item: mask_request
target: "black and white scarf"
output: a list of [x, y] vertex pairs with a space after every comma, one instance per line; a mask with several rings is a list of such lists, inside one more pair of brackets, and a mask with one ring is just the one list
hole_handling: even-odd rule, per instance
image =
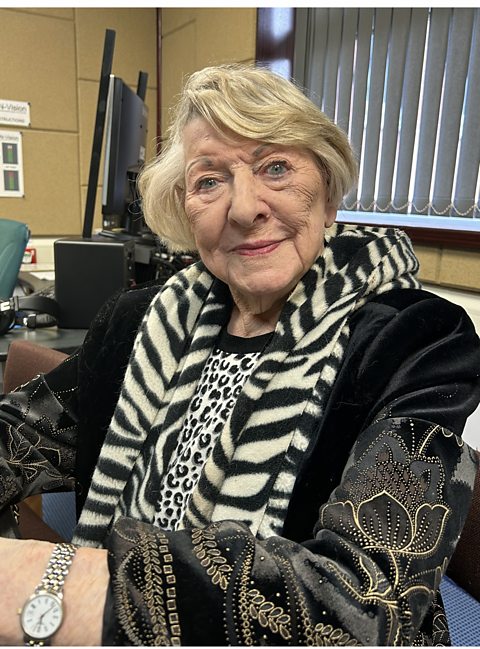
[[[307, 447], [324, 410], [349, 340], [349, 317], [370, 298], [394, 288], [418, 288], [418, 263], [407, 236], [400, 230], [336, 224], [326, 232], [324, 252], [300, 281], [285, 304], [271, 341], [264, 351], [253, 373], [246, 382], [229, 418], [201, 472], [200, 479], [191, 496], [181, 527], [204, 526], [212, 521], [235, 520], [245, 522], [260, 539], [281, 532], [300, 457]], [[123, 515], [150, 522], [154, 521], [160, 478], [174, 453], [185, 416], [203, 367], [222, 328], [228, 321], [232, 304], [228, 288], [208, 271], [201, 262], [173, 276], [151, 303], [137, 335], [121, 392], [73, 541], [86, 545], [101, 545], [109, 526], [118, 516]]]

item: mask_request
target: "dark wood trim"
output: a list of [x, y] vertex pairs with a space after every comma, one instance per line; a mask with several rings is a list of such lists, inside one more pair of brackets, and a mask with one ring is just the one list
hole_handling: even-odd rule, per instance
[[162, 132], [162, 9], [157, 7], [157, 72], [156, 76], [157, 82], [157, 121], [156, 125], [157, 147], [157, 155], [160, 151], [160, 147]]
[[451, 248], [468, 249], [480, 250], [480, 232], [456, 230], [448, 230], [442, 229], [399, 226], [407, 233], [413, 242], [421, 245], [444, 246]]
[[[295, 37], [295, 8], [282, 7], [280, 8], [257, 8], [256, 54], [256, 62], [260, 64], [271, 64], [281, 60], [286, 60], [290, 62], [290, 70], [293, 70], [294, 43]], [[276, 38], [274, 30], [274, 24], [273, 20], [275, 11], [284, 11], [284, 20], [288, 21], [288, 31], [286, 31], [282, 39]]]
[[[257, 8], [257, 17], [256, 62], [268, 64], [281, 59], [290, 61], [290, 69], [293, 70], [293, 61], [295, 45], [295, 8], [289, 10], [293, 12], [292, 21], [293, 27], [282, 40], [275, 39], [273, 28], [273, 8]], [[476, 232], [457, 230], [451, 230], [404, 226], [399, 226], [408, 233], [413, 242], [422, 245], [443, 246], [454, 248], [479, 250], [480, 246], [480, 232]], [[389, 225], [383, 222], [376, 225]]]

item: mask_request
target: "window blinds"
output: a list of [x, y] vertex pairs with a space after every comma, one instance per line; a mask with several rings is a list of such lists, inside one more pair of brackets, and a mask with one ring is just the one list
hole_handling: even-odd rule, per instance
[[343, 208], [348, 210], [480, 218], [479, 192], [480, 134], [480, 9], [470, 8], [312, 8], [297, 10], [294, 75], [321, 109], [347, 132], [359, 160], [359, 185], [345, 199]]

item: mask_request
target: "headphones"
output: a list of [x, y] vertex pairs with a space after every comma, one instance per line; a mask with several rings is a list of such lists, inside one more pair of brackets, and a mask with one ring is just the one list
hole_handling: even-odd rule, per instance
[[45, 296], [28, 296], [22, 297], [16, 296], [4, 301], [0, 301], [0, 336], [4, 334], [15, 325], [25, 326], [31, 329], [56, 325], [59, 318], [59, 306], [55, 299]]

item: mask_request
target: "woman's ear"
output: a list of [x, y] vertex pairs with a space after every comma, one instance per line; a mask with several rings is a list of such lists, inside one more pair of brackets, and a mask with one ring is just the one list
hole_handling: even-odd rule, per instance
[[337, 215], [337, 208], [331, 205], [327, 205], [326, 207], [325, 214], [325, 227], [328, 228], [332, 226], [336, 219]]

